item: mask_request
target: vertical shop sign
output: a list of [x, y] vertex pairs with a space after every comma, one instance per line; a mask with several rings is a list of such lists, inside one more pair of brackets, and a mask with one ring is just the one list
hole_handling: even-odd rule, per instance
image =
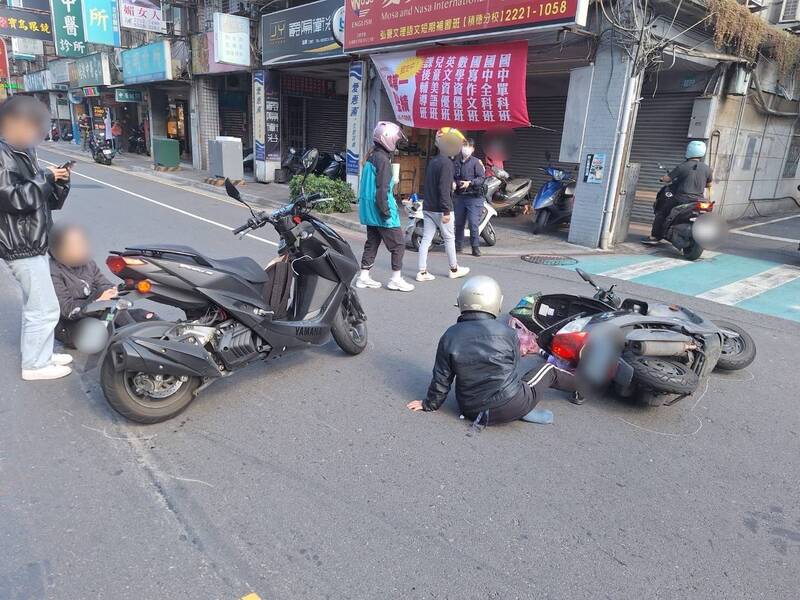
[[346, 164], [347, 180], [356, 191], [358, 187], [358, 177], [360, 166], [360, 154], [364, 129], [363, 90], [364, 92], [363, 80], [365, 65], [365, 61], [354, 61], [350, 64], [349, 73], [348, 103]]
[[223, 13], [214, 13], [214, 62], [249, 67], [251, 63], [250, 56], [250, 22], [249, 18]]
[[117, 47], [120, 47], [120, 30], [117, 0], [82, 0], [86, 40], [88, 42]]
[[87, 54], [87, 47], [85, 41], [85, 31], [83, 19], [82, 0], [51, 0], [51, 6], [53, 38], [57, 55], [68, 57], [80, 57]]
[[281, 80], [280, 73], [275, 70], [268, 70], [265, 74], [264, 96], [265, 100], [265, 127], [266, 131], [265, 138], [265, 160], [281, 162], [280, 127], [280, 91]]
[[10, 74], [8, 58], [7, 49], [6, 43], [4, 39], [0, 38], [0, 78], [4, 79], [8, 78]]
[[266, 129], [264, 88], [265, 80], [265, 70], [255, 70], [253, 74], [252, 90], [253, 94], [253, 131], [254, 153], [254, 173], [257, 181], [267, 181], [266, 172], [266, 160], [265, 143]]

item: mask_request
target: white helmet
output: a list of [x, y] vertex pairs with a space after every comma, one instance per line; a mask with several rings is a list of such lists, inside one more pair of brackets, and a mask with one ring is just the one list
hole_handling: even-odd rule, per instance
[[391, 153], [396, 151], [399, 141], [408, 141], [400, 126], [394, 123], [385, 121], [379, 121], [373, 131], [373, 141], [378, 144]]
[[493, 278], [481, 275], [471, 277], [465, 281], [458, 295], [457, 305], [461, 312], [484, 312], [497, 317], [501, 310], [503, 298], [502, 292], [500, 286]]

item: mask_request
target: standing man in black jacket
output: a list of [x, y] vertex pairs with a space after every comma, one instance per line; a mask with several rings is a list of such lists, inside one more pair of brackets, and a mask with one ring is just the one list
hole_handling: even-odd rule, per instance
[[473, 139], [467, 139], [461, 153], [454, 158], [455, 198], [455, 244], [457, 252], [461, 252], [463, 246], [465, 225], [469, 225], [472, 256], [480, 256], [480, 224], [484, 203], [484, 194], [482, 190], [485, 179], [485, 169], [483, 163], [474, 155], [475, 143]]
[[419, 270], [415, 280], [422, 282], [436, 279], [427, 269], [428, 252], [438, 229], [443, 240], [450, 268], [448, 276], [452, 278], [462, 277], [469, 273], [469, 268], [458, 266], [455, 244], [454, 223], [452, 217], [452, 196], [454, 185], [454, 174], [453, 159], [462, 149], [465, 139], [462, 133], [455, 128], [445, 127], [437, 131], [435, 140], [439, 153], [429, 161], [426, 169], [424, 185], [423, 214], [424, 228], [419, 250]]
[[51, 281], [47, 255], [49, 230], [52, 224], [51, 210], [61, 209], [69, 191], [69, 170], [65, 168], [39, 168], [34, 147], [43, 140], [50, 115], [44, 104], [35, 98], [27, 96], [13, 96], [0, 104], [0, 257], [4, 260], [21, 287], [23, 304], [22, 315], [21, 353], [22, 379], [27, 380], [56, 379], [70, 374], [72, 357], [65, 354], [54, 354], [54, 331], [59, 319], [59, 304]]
[[500, 314], [503, 297], [499, 286], [495, 280], [486, 276], [476, 276], [466, 280], [459, 294], [458, 303], [461, 314], [457, 323], [449, 328], [441, 338], [438, 346], [432, 379], [426, 399], [411, 401], [406, 408], [415, 411], [435, 411], [444, 403], [454, 380], [456, 384], [456, 397], [461, 413], [469, 419], [485, 425], [493, 425], [523, 419], [532, 411], [541, 398], [544, 389], [550, 387], [576, 394], [575, 376], [548, 363], [521, 376], [518, 371], [520, 348], [516, 332], [496, 318]]

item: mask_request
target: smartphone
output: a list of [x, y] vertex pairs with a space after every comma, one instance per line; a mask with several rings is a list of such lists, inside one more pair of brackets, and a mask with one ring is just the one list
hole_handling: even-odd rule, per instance
[[76, 161], [72, 160], [65, 163], [59, 167], [59, 168], [71, 170], [73, 168], [76, 163]]

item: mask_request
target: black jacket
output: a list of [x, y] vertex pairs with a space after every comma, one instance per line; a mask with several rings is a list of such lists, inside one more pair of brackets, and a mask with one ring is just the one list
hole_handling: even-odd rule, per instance
[[391, 156], [387, 150], [378, 144], [375, 144], [374, 148], [369, 160], [373, 163], [376, 171], [376, 184], [377, 188], [375, 202], [381, 216], [385, 219], [390, 219], [391, 212], [388, 200], [392, 177]]
[[440, 339], [431, 383], [423, 406], [426, 411], [437, 410], [446, 399], [454, 378], [456, 379], [456, 396], [461, 412], [470, 419], [475, 418], [481, 411], [498, 409], [524, 392], [522, 382], [517, 370], [520, 356], [519, 343], [516, 333], [509, 327], [486, 313], [476, 312], [467, 312], [460, 317], [457, 323], [449, 328]]
[[98, 298], [103, 292], [113, 286], [101, 272], [96, 263], [92, 261], [85, 265], [77, 267], [69, 267], [51, 258], [50, 263], [51, 276], [59, 303], [62, 320], [72, 320], [80, 318], [83, 309]]
[[13, 148], [0, 140], [0, 259], [13, 260], [43, 255], [46, 251], [48, 234], [52, 224], [51, 211], [61, 209], [69, 191], [69, 184], [55, 181], [53, 174], [48, 170], [40, 169], [35, 157]]
[[448, 214], [452, 211], [452, 187], [454, 180], [454, 169], [453, 162], [449, 157], [439, 154], [429, 161], [425, 174], [424, 189], [423, 210]]
[[[484, 164], [474, 155], [464, 160], [462, 156], [459, 156], [454, 159], [454, 179], [457, 185], [455, 195], [461, 197], [482, 197], [484, 194], [479, 188], [483, 185], [486, 178]], [[461, 190], [459, 183], [462, 181], [469, 181], [471, 185], [465, 190]]]

